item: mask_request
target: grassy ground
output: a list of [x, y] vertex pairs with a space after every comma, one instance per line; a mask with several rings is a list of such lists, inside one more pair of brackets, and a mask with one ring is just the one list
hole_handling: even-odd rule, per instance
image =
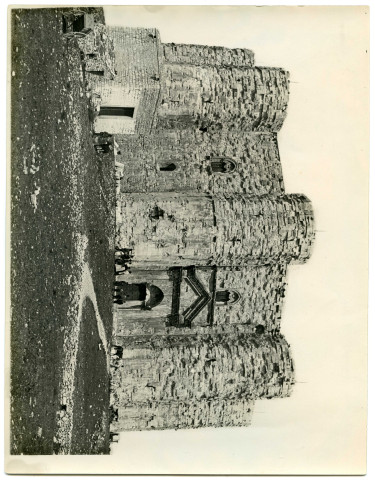
[[[115, 227], [115, 209], [114, 160], [110, 157], [99, 157], [93, 149], [88, 107], [79, 50], [75, 40], [66, 41], [61, 35], [62, 21], [61, 11], [54, 9], [13, 10], [12, 16], [11, 75], [12, 112], [11, 119], [11, 333], [11, 454], [50, 454], [68, 450], [72, 453], [109, 453], [108, 407], [109, 403], [109, 383], [104, 350], [97, 349], [100, 342], [94, 313], [89, 301], [84, 302], [75, 380], [73, 411], [67, 412], [63, 397], [62, 381], [70, 346], [65, 342], [76, 321], [83, 260], [88, 263], [92, 276], [96, 298], [109, 343], [112, 327], [113, 242]], [[73, 420], [71, 445], [65, 446], [56, 441], [58, 420], [67, 413]], [[82, 239], [87, 239], [87, 248], [82, 252]]]

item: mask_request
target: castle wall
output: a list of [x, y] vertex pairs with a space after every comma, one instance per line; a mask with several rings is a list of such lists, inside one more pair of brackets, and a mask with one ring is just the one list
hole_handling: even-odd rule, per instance
[[[225, 305], [214, 305], [212, 319], [208, 315], [206, 308], [193, 320], [191, 327], [170, 327], [169, 317], [172, 310], [173, 295], [180, 295], [180, 312], [182, 312], [198, 298], [185, 282], [182, 282], [179, 292], [174, 291], [172, 279], [168, 270], [144, 270], [132, 269], [131, 275], [116, 277], [129, 283], [142, 283], [146, 282], [154, 285], [161, 289], [164, 295], [163, 301], [151, 310], [130, 310], [126, 304], [117, 306], [115, 316], [113, 333], [115, 337], [128, 336], [187, 334], [220, 333], [241, 332], [240, 326], [248, 333], [254, 333], [259, 325], [263, 326], [266, 332], [278, 332], [280, 328], [280, 323], [285, 294], [287, 264], [272, 264], [249, 267], [245, 269], [219, 268], [215, 269], [215, 290], [235, 290], [240, 296], [238, 303]], [[212, 274], [210, 270], [197, 270], [197, 276], [201, 282], [210, 293], [214, 295], [211, 283]]]
[[246, 324], [254, 330], [255, 327], [261, 325], [265, 327], [265, 331], [272, 332], [279, 331], [280, 327], [281, 315], [285, 296], [287, 264], [273, 264], [254, 266], [239, 270], [226, 268], [217, 268], [216, 289], [235, 289], [240, 295], [240, 299], [236, 304], [223, 306], [216, 306], [214, 314], [214, 325], [220, 325], [224, 327], [230, 325]]
[[246, 426], [250, 425], [254, 406], [254, 402], [250, 400], [240, 398], [238, 399], [219, 399], [183, 402], [178, 401], [162, 402], [132, 403], [118, 409], [118, 421], [112, 423], [112, 431], [117, 432], [132, 430], [173, 429], [195, 428], [206, 427], [231, 427]]
[[158, 31], [154, 29], [138, 28], [107, 27], [108, 34], [112, 37], [115, 53], [115, 63], [116, 77], [112, 79], [88, 74], [93, 85], [95, 93], [101, 96], [101, 105], [110, 106], [131, 107], [135, 108], [133, 118], [119, 117], [96, 117], [95, 122], [95, 131], [99, 132], [104, 131], [114, 134], [129, 134], [149, 132], [152, 128], [160, 90], [160, 68], [161, 54], [160, 39]]
[[96, 132], [104, 132], [120, 134], [134, 134], [136, 131], [136, 122], [142, 112], [142, 108], [141, 104], [144, 93], [140, 91], [131, 91], [125, 88], [124, 87], [120, 80], [113, 79], [110, 88], [101, 87], [100, 93], [101, 97], [101, 105], [106, 106], [124, 106], [134, 108], [134, 112], [133, 117], [99, 116], [96, 117], [94, 127]]
[[285, 118], [288, 100], [289, 82], [289, 73], [281, 69], [260, 67], [250, 68], [237, 67], [219, 68], [209, 65], [203, 65], [199, 66], [186, 64], [164, 63], [160, 106], [158, 110], [157, 129], [176, 128], [190, 128], [194, 126], [200, 128], [219, 129], [224, 128], [248, 131], [278, 131], [281, 127]]
[[[102, 105], [134, 108], [134, 115], [126, 118], [97, 118], [95, 129], [116, 134], [124, 168], [117, 208], [116, 246], [134, 250], [129, 272], [118, 277], [125, 302], [117, 298], [112, 341], [123, 352], [112, 356], [111, 404], [118, 417], [112, 424], [111, 431], [249, 425], [255, 399], [289, 396], [294, 380], [294, 369], [288, 343], [280, 334], [280, 323], [285, 293], [287, 264], [305, 262], [310, 255], [314, 234], [312, 206], [306, 196], [285, 194], [276, 134], [285, 120], [289, 91], [289, 73], [279, 68], [254, 67], [254, 55], [250, 50], [196, 45], [162, 44], [156, 29], [115, 28], [108, 29], [113, 38], [117, 75], [111, 81], [107, 71], [103, 77], [92, 74]], [[91, 55], [86, 52], [89, 67]]]
[[208, 65], [220, 67], [227, 67], [231, 66], [240, 67], [250, 67], [254, 65], [254, 54], [251, 50], [239, 48], [233, 49], [217, 46], [186, 44], [163, 43], [162, 47], [165, 61], [169, 63], [200, 65]]
[[215, 245], [215, 260], [217, 264], [228, 265], [242, 265], [256, 261], [277, 263], [286, 262], [303, 263], [309, 258], [314, 235], [313, 213], [310, 201], [303, 195], [292, 194], [277, 197], [268, 195], [253, 197], [248, 195], [226, 196], [221, 198], [215, 197], [215, 211], [217, 226], [217, 235]]
[[192, 196], [181, 194], [161, 193], [157, 194], [127, 194], [122, 196], [122, 217], [125, 221], [118, 226], [117, 244], [122, 247], [133, 248], [135, 256], [134, 261], [139, 264], [190, 265], [242, 265], [297, 262], [302, 263], [308, 259], [314, 237], [314, 230], [312, 208], [308, 199], [302, 195], [262, 196], [256, 197], [249, 195], [215, 196]]
[[134, 249], [134, 262], [152, 266], [153, 263], [162, 264], [167, 266], [193, 264], [206, 264], [211, 255], [213, 233], [214, 229], [214, 216], [211, 199], [206, 196], [186, 196], [173, 193], [164, 194], [127, 194], [121, 196], [123, 223], [118, 226], [117, 244], [122, 247]]
[[[122, 192], [169, 192], [236, 193], [250, 193], [256, 195], [271, 193], [284, 193], [284, 187], [276, 134], [258, 134], [236, 131], [216, 133], [203, 133], [198, 130], [194, 131], [183, 130], [174, 132], [164, 132], [140, 137], [128, 135], [116, 137], [126, 165], [121, 187]], [[235, 171], [228, 173], [213, 173], [211, 166], [213, 160], [222, 157], [230, 158], [236, 162], [237, 167]], [[172, 171], [159, 170], [171, 164], [176, 168]]]
[[281, 397], [290, 395], [294, 377], [294, 369], [288, 345], [283, 337], [272, 338], [266, 335], [259, 336], [242, 334], [232, 335], [191, 335], [155, 337], [137, 342], [123, 338], [124, 351], [120, 366], [113, 375], [113, 381], [116, 385], [116, 407], [125, 407], [134, 403], [187, 401], [199, 401], [213, 399], [232, 399], [245, 397], [248, 399]]
[[102, 72], [104, 77], [107, 79], [113, 79], [115, 76], [115, 57], [113, 41], [105, 25], [100, 23], [96, 23], [92, 31], [83, 37], [77, 39], [80, 50], [84, 55], [85, 72], [94, 79], [92, 72]]

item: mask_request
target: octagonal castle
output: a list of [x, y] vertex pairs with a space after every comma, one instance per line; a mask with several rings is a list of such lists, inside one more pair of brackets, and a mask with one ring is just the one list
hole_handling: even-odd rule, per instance
[[132, 250], [131, 274], [116, 276], [117, 289], [123, 301], [115, 306], [113, 341], [116, 353], [112, 371], [113, 431], [214, 426], [249, 425], [255, 399], [289, 396], [294, 382], [294, 368], [288, 343], [279, 331], [289, 263], [303, 263], [309, 258], [314, 237], [312, 204], [304, 195], [285, 193], [277, 136], [285, 118], [288, 100], [289, 74], [281, 68], [254, 67], [254, 55], [250, 50], [197, 45], [162, 44], [156, 29], [107, 27], [107, 31], [113, 42], [115, 58], [115, 75], [103, 65], [90, 64], [93, 52], [87, 51], [86, 70], [100, 103], [100, 110], [95, 122], [96, 131], [114, 134], [122, 155], [116, 158], [125, 165], [118, 199], [116, 246]]

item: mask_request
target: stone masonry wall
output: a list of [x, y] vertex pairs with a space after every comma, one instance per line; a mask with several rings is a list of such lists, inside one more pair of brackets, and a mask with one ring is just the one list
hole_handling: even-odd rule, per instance
[[136, 403], [183, 401], [198, 401], [212, 399], [232, 399], [245, 397], [249, 399], [289, 396], [294, 380], [294, 369], [288, 345], [282, 336], [277, 337], [240, 334], [234, 336], [229, 334], [219, 335], [181, 335], [151, 337], [138, 343], [134, 339], [131, 343], [124, 337], [125, 348], [121, 365], [113, 375], [113, 382], [117, 384], [115, 406], [122, 407]]
[[101, 98], [101, 104], [108, 106], [133, 107], [135, 109], [133, 122], [125, 118], [97, 118], [95, 127], [96, 131], [106, 131], [110, 133], [142, 133], [149, 132], [152, 128], [156, 109], [159, 97], [161, 70], [160, 66], [161, 56], [160, 38], [157, 29], [112, 27], [106, 27], [109, 35], [113, 41], [115, 53], [115, 65], [116, 75], [113, 80], [101, 77], [91, 76], [95, 91]]
[[[126, 167], [121, 187], [121, 192], [184, 192], [221, 193], [250, 193], [254, 195], [261, 195], [269, 193], [284, 193], [284, 187], [276, 134], [260, 134], [236, 131], [215, 133], [204, 133], [198, 130], [192, 131], [182, 130], [173, 132], [168, 131], [142, 136], [127, 135], [116, 136]], [[236, 170], [230, 173], [212, 173], [211, 160], [225, 156], [235, 161], [237, 165]], [[172, 164], [176, 167], [173, 171], [161, 171], [160, 169]]]
[[214, 313], [214, 325], [247, 324], [255, 329], [255, 327], [261, 325], [265, 327], [265, 331], [272, 332], [276, 332], [280, 330], [281, 314], [285, 298], [286, 278], [287, 264], [273, 264], [249, 267], [245, 269], [230, 269], [218, 268], [216, 278], [217, 284], [216, 286], [217, 290], [224, 289], [234, 289], [240, 294], [241, 298], [235, 305], [216, 306]]
[[132, 430], [173, 429], [195, 428], [206, 427], [231, 427], [246, 426], [250, 425], [252, 417], [254, 402], [245, 398], [237, 399], [218, 399], [197, 401], [181, 402], [176, 401], [172, 402], [160, 402], [134, 403], [118, 409], [118, 420], [112, 424], [112, 431], [117, 432]]
[[122, 196], [122, 217], [124, 221], [118, 225], [117, 244], [122, 247], [134, 249], [134, 261], [147, 264], [147, 262], [169, 265], [205, 265], [214, 264], [220, 266], [232, 265], [236, 266], [256, 264], [297, 262], [304, 263], [309, 257], [314, 236], [314, 229], [312, 209], [309, 201], [304, 195], [261, 196], [255, 197], [250, 195], [240, 194], [229, 196], [193, 196], [182, 194], [157, 193], [159, 194], [127, 194]]
[[120, 77], [124, 79], [129, 89], [136, 90], [142, 89], [146, 85], [153, 84], [157, 81], [151, 77], [160, 76], [160, 66], [159, 62], [160, 48], [160, 39], [159, 32], [153, 28], [135, 28], [113, 27], [107, 27], [109, 33], [113, 39], [116, 56], [116, 68]]
[[201, 65], [210, 65], [220, 67], [234, 66], [238, 67], [242, 66], [246, 67], [250, 67], [254, 65], [254, 54], [251, 50], [239, 48], [236, 49], [232, 49], [224, 47], [203, 45], [166, 43], [168, 44], [162, 44], [164, 57], [166, 62], [171, 63]]
[[[109, 34], [106, 26], [102, 24], [96, 23], [92, 31], [82, 38], [78, 38], [79, 48], [84, 55], [85, 71], [90, 75], [90, 72], [103, 72], [104, 77], [108, 79], [114, 79], [115, 75], [115, 57], [113, 41]], [[96, 76], [89, 76], [93, 80], [95, 80]]]
[[[263, 326], [268, 333], [277, 333], [280, 329], [281, 314], [285, 296], [287, 264], [270, 264], [250, 267], [245, 269], [227, 268], [218, 267], [216, 271], [216, 290], [236, 290], [240, 295], [240, 299], [235, 305], [215, 305], [212, 324], [207, 325], [207, 311], [202, 311], [202, 320], [198, 317], [194, 320], [191, 328], [169, 327], [168, 317], [171, 312], [173, 285], [167, 270], [144, 270], [132, 269], [132, 273], [125, 277], [125, 281], [129, 283], [148, 283], [156, 286], [162, 290], [164, 297], [160, 304], [151, 310], [132, 310], [126, 309], [126, 304], [117, 306], [114, 323], [114, 343], [117, 337], [125, 336], [170, 335], [235, 332], [241, 332], [254, 333], [259, 325]], [[202, 282], [202, 274], [198, 272], [198, 276]], [[197, 297], [193, 296], [189, 304]], [[118, 281], [124, 280], [120, 275]], [[184, 282], [180, 287], [184, 289]]]
[[[111, 376], [111, 404], [115, 418], [111, 426], [112, 431], [249, 425], [255, 399], [290, 396], [294, 380], [294, 368], [288, 343], [280, 333], [280, 323], [285, 294], [287, 265], [294, 262], [302, 263], [309, 258], [314, 237], [312, 205], [304, 195], [285, 195], [277, 136], [286, 116], [289, 91], [289, 73], [279, 68], [254, 67], [254, 55], [250, 50], [196, 45], [161, 44], [157, 30], [112, 28], [117, 72], [116, 80], [100, 79], [100, 92], [107, 105], [134, 107], [134, 118], [122, 121], [123, 128], [107, 122], [106, 132], [115, 133], [125, 168], [118, 200], [117, 247], [133, 248], [132, 272], [116, 278], [131, 283], [145, 283], [159, 287], [164, 298], [150, 310], [142, 308], [127, 310], [126, 303], [116, 307], [112, 343], [123, 348], [121, 356], [112, 355]], [[241, 298], [232, 305], [212, 305], [216, 290], [235, 290]], [[231, 159], [237, 166], [232, 173], [214, 172], [222, 158]], [[170, 271], [173, 266], [187, 268]]]
[[[128, 317], [123, 315], [123, 311], [118, 310], [115, 314], [115, 323], [112, 341], [113, 345], [127, 345], [136, 342], [145, 342], [149, 341], [150, 337], [174, 336], [209, 335], [238, 335], [242, 334], [249, 335], [257, 335], [255, 327], [258, 326], [251, 323], [229, 323], [217, 324], [207, 326], [193, 325], [190, 327], [166, 327], [165, 322], [165, 317], [160, 317], [153, 319], [149, 319], [149, 324], [145, 322], [142, 324], [138, 325], [139, 329], [132, 329], [128, 335], [127, 327], [123, 324], [127, 323]], [[277, 336], [280, 331], [274, 330], [271, 321], [266, 326], [265, 333]], [[248, 321], [245, 314], [242, 319], [243, 322]]]
[[212, 201], [209, 197], [201, 196], [185, 196], [174, 193], [154, 194], [127, 194], [121, 196], [122, 206], [122, 217], [124, 221], [118, 226], [117, 245], [126, 248], [134, 248], [134, 264], [138, 262], [148, 264], [156, 263], [170, 266], [175, 265], [206, 263], [211, 254], [214, 222], [214, 216], [212, 206]]
[[208, 65], [200, 66], [184, 64], [185, 65], [165, 63], [163, 69], [163, 75], [161, 93], [161, 102], [158, 111], [157, 129], [176, 128], [190, 128], [194, 126], [201, 128], [219, 129], [224, 127], [246, 131], [278, 131], [281, 127], [286, 115], [289, 91], [289, 73], [281, 69], [260, 67], [243, 69], [239, 67], [219, 68]]
[[257, 197], [246, 195], [218, 197], [214, 198], [217, 229], [217, 235], [215, 245], [215, 260], [218, 265], [244, 265], [255, 261], [267, 263], [291, 262], [302, 263], [309, 258], [314, 237], [314, 228], [312, 208], [309, 200], [303, 195], [291, 194], [293, 195], [273, 196], [266, 195]]

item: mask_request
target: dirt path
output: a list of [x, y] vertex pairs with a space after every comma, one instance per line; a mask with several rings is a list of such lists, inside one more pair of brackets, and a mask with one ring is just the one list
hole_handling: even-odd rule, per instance
[[[88, 403], [84, 396], [93, 397], [98, 394], [97, 390], [90, 392], [77, 391], [85, 379], [85, 375], [78, 367], [79, 349], [83, 349], [81, 343], [87, 342], [87, 336], [80, 333], [91, 327], [91, 343], [98, 357], [104, 356], [105, 370], [100, 376], [105, 378], [109, 373], [109, 344], [104, 325], [99, 310], [89, 265], [82, 262], [82, 273], [78, 290], [73, 292], [71, 305], [72, 311], [76, 311], [78, 303], [78, 312], [75, 318], [73, 313], [70, 329], [65, 338], [65, 355], [63, 377], [60, 392], [60, 408], [57, 412], [57, 429], [54, 441], [59, 447], [59, 453], [69, 454], [72, 449], [73, 427], [75, 436], [78, 429], [74, 420], [74, 413], [79, 403]], [[90, 437], [99, 438], [106, 434], [99, 424], [94, 431], [85, 429], [84, 436], [90, 442]], [[85, 236], [81, 241], [82, 259], [87, 245], [87, 239]], [[80, 356], [82, 363], [86, 356], [83, 352]], [[84, 450], [81, 445], [76, 445], [75, 449]], [[88, 303], [92, 307], [86, 312]], [[92, 415], [92, 405], [88, 412]], [[79, 380], [78, 375], [82, 375], [84, 377]]]
[[[96, 365], [105, 354], [105, 350], [98, 355], [98, 346], [84, 350], [70, 339], [77, 323], [85, 265], [89, 264], [97, 308], [92, 315], [82, 311], [89, 324], [97, 329], [96, 315], [100, 316], [102, 322], [100, 338], [110, 339], [112, 326], [112, 288], [115, 220], [114, 215], [114, 161], [110, 158], [98, 158], [92, 145], [91, 126], [78, 43], [61, 38], [62, 18], [60, 9], [13, 10], [12, 20], [11, 73], [12, 114], [11, 119], [11, 294], [12, 310], [11, 333], [11, 453], [16, 454], [42, 454], [63, 453], [56, 436], [61, 413], [67, 357], [74, 358], [74, 348], [78, 352], [74, 379], [83, 377], [87, 364]], [[79, 396], [74, 399], [74, 421], [83, 427], [77, 430], [88, 453], [92, 450], [107, 454], [109, 442], [107, 411], [109, 402], [107, 367], [97, 369], [96, 376], [90, 376], [91, 388], [102, 386], [103, 391], [94, 402], [96, 415], [100, 415], [105, 429], [101, 428], [101, 441], [87, 443], [85, 422], [95, 428], [87, 414], [80, 407]], [[87, 341], [89, 345], [97, 340], [94, 334]], [[83, 362], [81, 354], [90, 356]]]

